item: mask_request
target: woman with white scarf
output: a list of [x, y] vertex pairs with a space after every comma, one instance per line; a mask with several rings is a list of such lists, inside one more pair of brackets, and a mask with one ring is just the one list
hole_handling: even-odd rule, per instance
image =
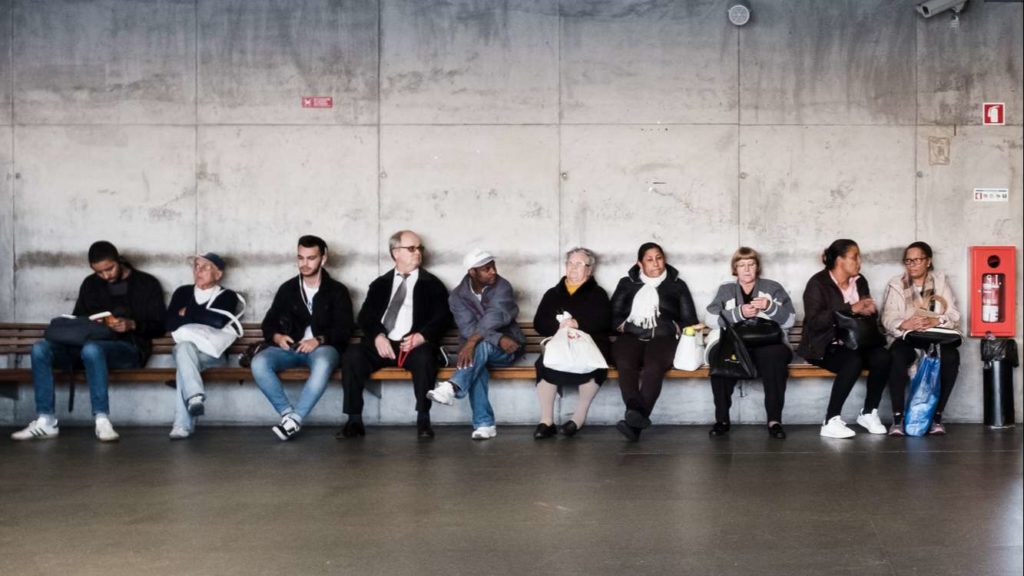
[[636, 263], [620, 281], [612, 297], [613, 326], [618, 334], [612, 348], [612, 354], [619, 373], [619, 385], [626, 408], [624, 418], [615, 426], [629, 441], [638, 441], [642, 430], [651, 425], [650, 415], [660, 394], [665, 373], [672, 364], [678, 337], [684, 327], [698, 323], [695, 307], [686, 283], [680, 279], [678, 270], [666, 264], [664, 250], [656, 243], [648, 242], [639, 247]]

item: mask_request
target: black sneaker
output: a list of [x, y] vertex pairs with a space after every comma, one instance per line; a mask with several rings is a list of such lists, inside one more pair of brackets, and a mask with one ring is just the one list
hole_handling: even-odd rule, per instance
[[272, 427], [273, 433], [282, 441], [288, 441], [300, 431], [301, 427], [299, 423], [289, 416], [284, 416], [281, 421], [281, 423]]
[[771, 437], [777, 439], [786, 439], [786, 434], [781, 424], [779, 423], [774, 423], [768, 428], [768, 432]]

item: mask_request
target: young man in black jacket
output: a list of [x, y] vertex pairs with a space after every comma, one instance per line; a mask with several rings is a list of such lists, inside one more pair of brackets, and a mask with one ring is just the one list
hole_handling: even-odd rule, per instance
[[336, 437], [347, 438], [366, 435], [362, 417], [364, 387], [371, 374], [385, 366], [400, 366], [411, 371], [416, 402], [418, 435], [421, 439], [434, 437], [429, 415], [431, 403], [426, 394], [436, 384], [438, 349], [441, 339], [451, 323], [447, 290], [439, 279], [422, 268], [423, 248], [421, 238], [412, 231], [401, 230], [389, 238], [389, 250], [396, 267], [372, 281], [357, 321], [364, 334], [361, 343], [349, 349], [343, 359], [344, 412], [348, 415], [348, 421]]
[[120, 256], [115, 246], [108, 241], [97, 241], [89, 247], [88, 258], [93, 273], [82, 282], [73, 313], [74, 317], [88, 317], [107, 312], [107, 317], [96, 320], [104, 322], [110, 331], [106, 338], [89, 340], [81, 347], [43, 340], [34, 343], [32, 351], [32, 368], [38, 418], [25, 428], [11, 435], [14, 440], [55, 438], [59, 433], [55, 412], [53, 367], [84, 366], [95, 423], [95, 434], [101, 442], [117, 441], [119, 437], [109, 419], [108, 368], [137, 368], [145, 364], [152, 350], [152, 339], [164, 335], [163, 293], [159, 282], [152, 276], [134, 268]]
[[[323, 266], [327, 260], [327, 244], [317, 236], [307, 235], [299, 238], [297, 252], [299, 275], [285, 282], [278, 290], [261, 326], [266, 341], [272, 345], [255, 356], [250, 366], [256, 383], [283, 419], [271, 429], [280, 440], [287, 441], [300, 430], [303, 420], [315, 406], [326, 389], [327, 383], [352, 335], [353, 326], [352, 303], [346, 286], [331, 278]], [[308, 367], [310, 372], [297, 404], [293, 407], [276, 372], [295, 367]]]

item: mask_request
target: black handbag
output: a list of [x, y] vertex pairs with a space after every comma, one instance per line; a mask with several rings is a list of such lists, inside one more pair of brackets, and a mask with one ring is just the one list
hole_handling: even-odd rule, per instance
[[720, 377], [743, 380], [748, 379], [755, 379], [759, 377], [757, 369], [743, 341], [735, 330], [728, 327], [722, 327], [718, 341], [712, 348], [709, 354], [710, 375], [714, 377]]
[[883, 336], [879, 329], [877, 315], [866, 316], [842, 312], [837, 310], [834, 315], [836, 337], [842, 341], [847, 349], [854, 350], [861, 350], [880, 347], [884, 344]]
[[748, 348], [752, 348], [781, 343], [784, 341], [784, 333], [780, 325], [773, 321], [759, 317], [747, 319], [733, 325], [733, 328], [743, 342]]
[[962, 336], [958, 331], [950, 329], [937, 327], [922, 331], [908, 331], [904, 333], [902, 339], [908, 344], [915, 348], [928, 350], [932, 345], [960, 347], [962, 341]]
[[84, 317], [78, 317], [70, 318], [62, 316], [53, 319], [44, 331], [43, 335], [46, 340], [64, 345], [82, 347], [90, 340], [110, 340], [115, 338], [116, 334], [102, 322], [97, 322]]

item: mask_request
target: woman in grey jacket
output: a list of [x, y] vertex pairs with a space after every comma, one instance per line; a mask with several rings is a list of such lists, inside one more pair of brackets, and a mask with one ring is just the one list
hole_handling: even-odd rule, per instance
[[[753, 248], [741, 247], [733, 255], [731, 261], [732, 273], [736, 280], [721, 284], [714, 299], [707, 307], [706, 324], [710, 326], [731, 326], [756, 317], [772, 321], [780, 325], [785, 334], [794, 323], [796, 317], [791, 298], [782, 285], [774, 281], [760, 277], [761, 267], [759, 254]], [[781, 423], [788, 372], [788, 365], [793, 355], [788, 343], [784, 342], [749, 349], [750, 354], [760, 373], [764, 384], [764, 400], [769, 435], [777, 439], [784, 439], [786, 435]], [[723, 436], [730, 431], [730, 420], [731, 396], [737, 380], [733, 378], [712, 376], [711, 381], [716, 413], [716, 421], [709, 433], [713, 436]]]

